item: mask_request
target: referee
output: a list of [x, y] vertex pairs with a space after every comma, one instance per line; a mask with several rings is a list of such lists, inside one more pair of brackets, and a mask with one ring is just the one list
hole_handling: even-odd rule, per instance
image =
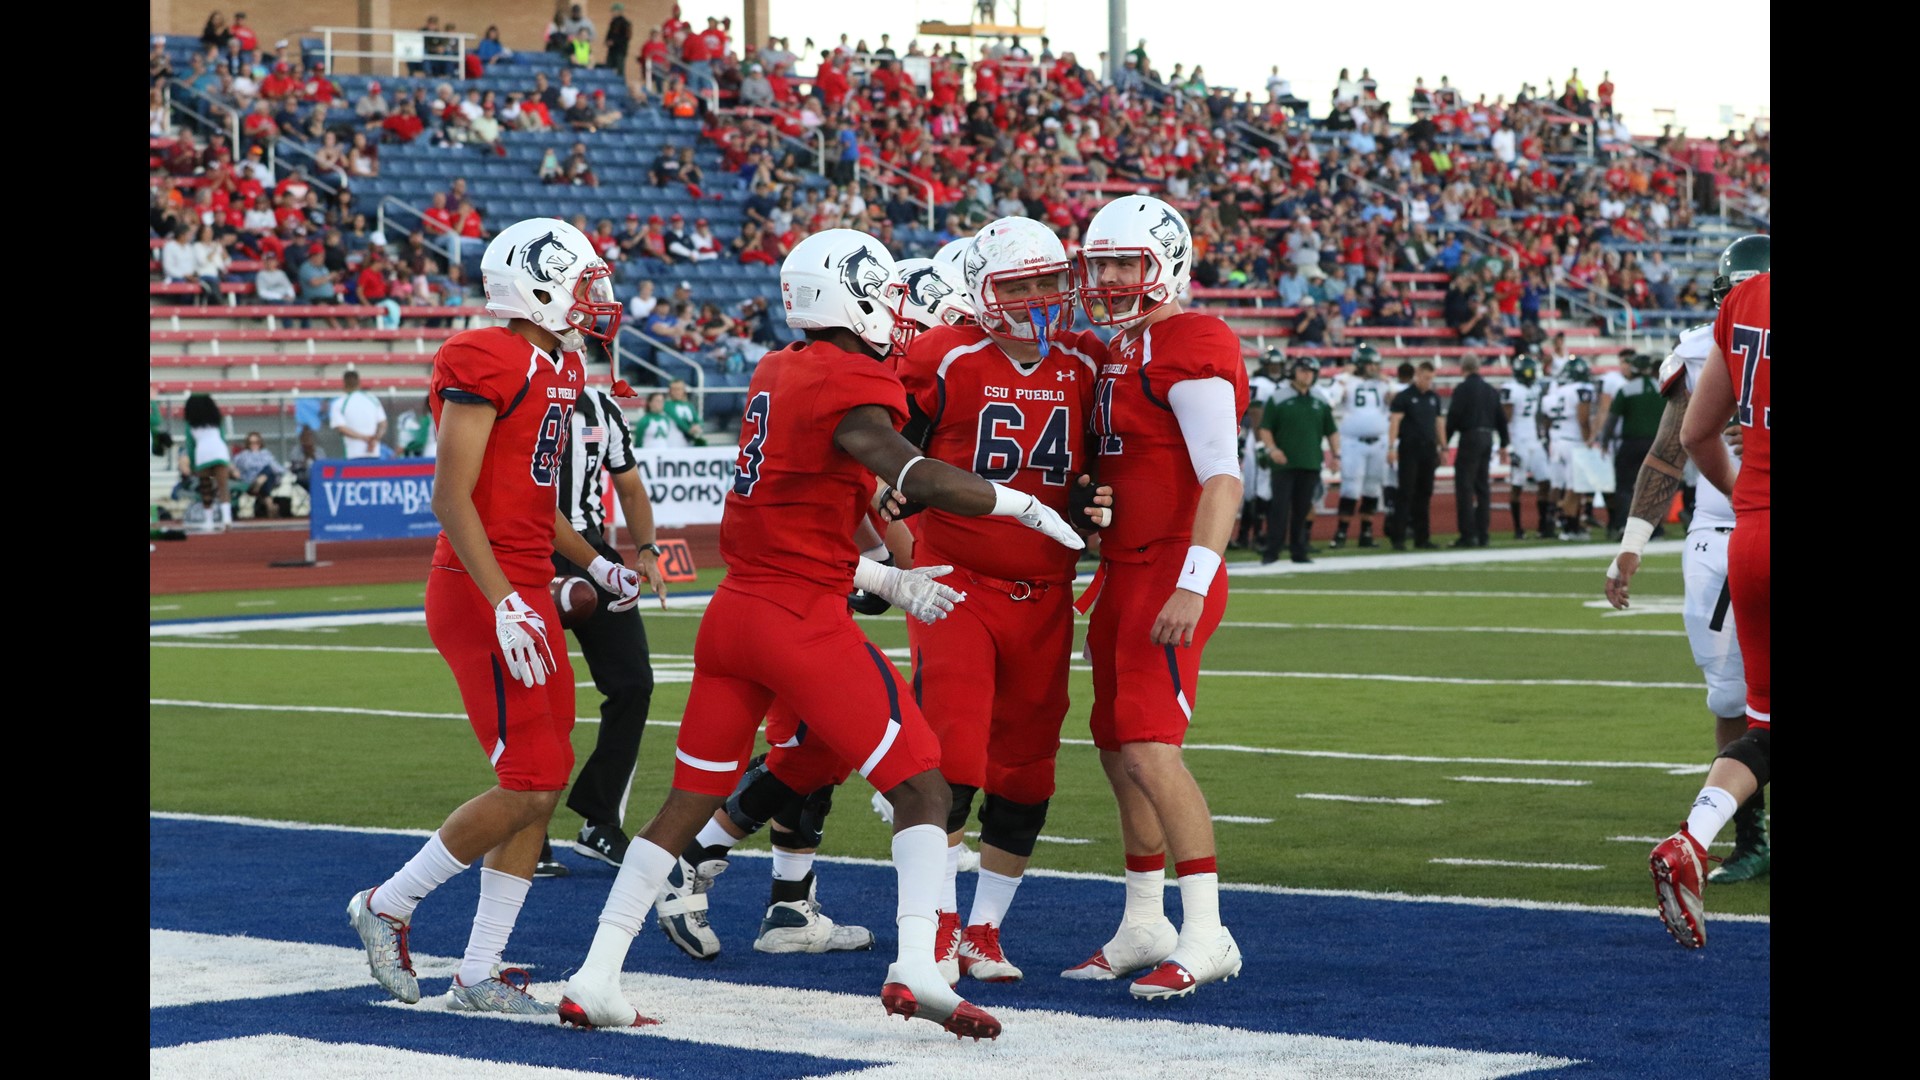
[[1504, 454], [1510, 438], [1499, 393], [1479, 375], [1480, 358], [1468, 355], [1460, 363], [1465, 377], [1453, 390], [1446, 419], [1447, 435], [1459, 437], [1455, 468], [1455, 487], [1457, 522], [1460, 536], [1451, 545], [1456, 548], [1487, 547], [1490, 542], [1490, 467], [1495, 446]]
[[[596, 746], [575, 779], [566, 805], [585, 819], [574, 848], [581, 854], [619, 867], [630, 842], [623, 829], [624, 813], [654, 684], [646, 635], [637, 607], [611, 613], [607, 606], [619, 598], [602, 590], [595, 614], [572, 631], [603, 700]], [[604, 537], [606, 511], [602, 494], [602, 468], [610, 473], [639, 553], [637, 572], [664, 602], [665, 586], [658, 569], [652, 510], [635, 464], [632, 434], [617, 402], [603, 390], [587, 389], [573, 409], [569, 444], [559, 475], [560, 506], [574, 528], [604, 557], [622, 564], [621, 555]], [[555, 575], [593, 580], [586, 570], [554, 554]], [[565, 870], [544, 853], [541, 867], [555, 877]]]

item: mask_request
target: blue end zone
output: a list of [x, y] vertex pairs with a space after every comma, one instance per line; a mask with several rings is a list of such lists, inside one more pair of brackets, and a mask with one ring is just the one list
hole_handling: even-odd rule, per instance
[[[986, 1007], [1046, 1008], [1093, 1016], [1159, 1018], [1258, 1030], [1565, 1057], [1585, 1061], [1567, 1075], [1656, 1078], [1770, 1073], [1770, 925], [1710, 921], [1712, 946], [1694, 953], [1677, 948], [1654, 917], [1225, 892], [1220, 903], [1247, 960], [1241, 980], [1149, 1008], [1129, 998], [1126, 983], [1069, 983], [1054, 973], [1084, 959], [1105, 940], [1121, 906], [1120, 884], [1035, 877], [1024, 883], [1004, 935], [1013, 959], [1030, 974], [1021, 985], [962, 984], [967, 997]], [[352, 893], [377, 883], [419, 848], [414, 838], [150, 819], [150, 919], [153, 928], [357, 947], [343, 910]], [[643, 1068], [649, 1076], [800, 1077], [859, 1067], [859, 1063], [660, 1039], [580, 1041], [579, 1034], [524, 1025], [466, 1023], [458, 1046], [448, 1044], [444, 1018], [367, 1005], [379, 992], [371, 988], [150, 1010], [151, 1047], [269, 1032], [571, 1068]], [[893, 949], [894, 877], [887, 867], [821, 864], [821, 903], [836, 920], [870, 926], [880, 939], [873, 953], [767, 957], [750, 948], [768, 897], [765, 861], [742, 857], [711, 893], [711, 919], [726, 948], [711, 964], [695, 964], [671, 946], [651, 921], [629, 955], [628, 970], [875, 995]], [[508, 953], [548, 981], [579, 965], [615, 870], [567, 853], [572, 877], [535, 882]], [[429, 898], [416, 915], [411, 945], [426, 954], [458, 957], [465, 947], [479, 876], [466, 873]], [[423, 996], [444, 991], [441, 980], [425, 980]], [[962, 876], [963, 908], [973, 888]]]

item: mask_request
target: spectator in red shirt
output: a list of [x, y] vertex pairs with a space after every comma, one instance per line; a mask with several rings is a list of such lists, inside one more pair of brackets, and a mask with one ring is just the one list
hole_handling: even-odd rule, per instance
[[431, 236], [439, 236], [454, 233], [452, 214], [447, 207], [447, 195], [442, 192], [434, 192], [431, 197], [430, 206], [422, 213], [425, 231]]
[[384, 328], [389, 328], [399, 325], [399, 305], [389, 297], [392, 291], [388, 261], [383, 248], [369, 248], [365, 263], [354, 279], [356, 296], [360, 304], [376, 306], [383, 308], [383, 314], [376, 317], [376, 324]]
[[425, 130], [425, 126], [417, 114], [411, 99], [402, 99], [397, 104], [393, 112], [380, 125], [384, 135], [384, 141], [402, 144], [411, 143]]
[[640, 246], [640, 253], [643, 257], [658, 259], [670, 266], [677, 261], [667, 250], [667, 240], [662, 228], [664, 221], [657, 215], [653, 215], [648, 220], [647, 228]]
[[1603, 71], [1603, 78], [1596, 88], [1596, 95], [1601, 114], [1610, 119], [1613, 115], [1613, 100], [1615, 87], [1610, 78], [1610, 72]]
[[258, 39], [256, 33], [246, 22], [247, 17], [244, 12], [237, 12], [233, 15], [230, 30], [232, 48], [237, 52], [246, 52], [258, 50]]
[[712, 61], [720, 54], [713, 49], [712, 40], [706, 33], [698, 34], [688, 34], [681, 46], [681, 61], [687, 67], [689, 84], [694, 91], [701, 92], [717, 86], [714, 78]]
[[274, 145], [279, 135], [279, 128], [271, 113], [268, 102], [263, 98], [255, 101], [253, 108], [248, 112], [242, 124], [242, 138], [251, 148], [263, 150]]

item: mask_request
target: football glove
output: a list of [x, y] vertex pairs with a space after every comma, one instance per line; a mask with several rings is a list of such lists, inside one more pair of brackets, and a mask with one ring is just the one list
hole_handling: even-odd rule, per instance
[[892, 521], [902, 520], [926, 509], [926, 503], [909, 501], [905, 494], [882, 482], [874, 504], [885, 520]]
[[1011, 516], [1026, 526], [1042, 533], [1071, 550], [1085, 549], [1085, 542], [1057, 513], [1034, 496], [994, 483], [996, 502], [990, 513], [997, 516]]
[[600, 555], [588, 567], [589, 578], [602, 590], [618, 598], [607, 605], [606, 610], [612, 613], [623, 612], [633, 608], [641, 596], [641, 583], [637, 572]]
[[[881, 615], [892, 608], [891, 603], [884, 597], [867, 589], [858, 587], [848, 594], [848, 605], [854, 612], [864, 615]], [[878, 565], [890, 568], [894, 566], [894, 557], [890, 554], [884, 559], [879, 561]], [[862, 563], [869, 561], [862, 557]]]
[[554, 661], [546, 638], [544, 620], [539, 614], [529, 607], [516, 591], [510, 594], [495, 607], [496, 634], [507, 662], [509, 674], [529, 688], [546, 683], [548, 672], [554, 669]]
[[856, 569], [855, 584], [859, 589], [877, 596], [899, 607], [909, 615], [925, 623], [932, 623], [944, 618], [966, 595], [935, 580], [954, 571], [952, 566], [921, 567], [904, 570], [862, 557]]
[[[1081, 474], [1069, 488], [1069, 510], [1068, 519], [1078, 528], [1096, 530], [1104, 528], [1111, 524], [1113, 511], [1111, 505], [1112, 490], [1110, 486], [1096, 485], [1090, 474]], [[1109, 501], [1109, 505], [1097, 505], [1095, 499], [1104, 495]]]

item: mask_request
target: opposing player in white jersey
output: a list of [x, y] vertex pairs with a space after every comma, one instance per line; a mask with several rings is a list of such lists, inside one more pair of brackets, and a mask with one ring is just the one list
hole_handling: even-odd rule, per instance
[[1581, 517], [1580, 495], [1574, 489], [1574, 455], [1591, 440], [1594, 428], [1594, 391], [1587, 362], [1576, 355], [1563, 364], [1561, 380], [1547, 391], [1542, 401], [1541, 425], [1545, 430], [1549, 454], [1551, 484], [1561, 517], [1559, 535], [1562, 540], [1587, 540], [1589, 536]]
[[1389, 384], [1380, 375], [1380, 357], [1374, 346], [1362, 344], [1354, 349], [1350, 362], [1350, 376], [1341, 385], [1339, 434], [1341, 439], [1339, 520], [1331, 547], [1338, 549], [1346, 544], [1350, 523], [1357, 518], [1358, 548], [1378, 547], [1373, 535], [1373, 522], [1387, 475], [1387, 436], [1389, 428]]
[[[1716, 749], [1723, 750], [1747, 733], [1746, 679], [1728, 588], [1728, 549], [1736, 520], [1729, 497], [1703, 478], [1694, 483], [1695, 503], [1683, 553], [1684, 622], [1696, 664], [1701, 668], [1707, 685], [1707, 706], [1714, 716]], [[1687, 329], [1660, 368], [1658, 382], [1667, 402], [1653, 446], [1639, 471], [1620, 549], [1607, 573], [1606, 595], [1616, 608], [1628, 607], [1630, 582], [1639, 565], [1643, 548], [1683, 482], [1687, 456], [1680, 440], [1681, 422], [1714, 342], [1712, 322]], [[1716, 884], [1739, 882], [1770, 872], [1770, 841], [1762, 787], [1734, 813], [1735, 848], [1707, 880]], [[1766, 236], [1737, 239], [1722, 260], [1721, 276], [1715, 280], [1713, 298], [1717, 306], [1734, 284], [1771, 267]], [[1738, 468], [1738, 443], [1730, 439]]]
[[1511, 379], [1500, 388], [1510, 436], [1510, 504], [1516, 541], [1526, 537], [1521, 507], [1527, 486], [1537, 486], [1536, 501], [1539, 539], [1552, 539], [1552, 500], [1550, 492], [1550, 465], [1538, 424], [1542, 392], [1538, 362], [1531, 354], [1522, 354], [1514, 359]]
[[1263, 463], [1257, 431], [1267, 402], [1285, 381], [1285, 349], [1275, 345], [1267, 349], [1256, 372], [1248, 377], [1251, 407], [1242, 419], [1241, 436], [1241, 467], [1243, 483], [1243, 500], [1232, 547], [1258, 549], [1264, 544], [1265, 522], [1271, 498], [1272, 471]]

